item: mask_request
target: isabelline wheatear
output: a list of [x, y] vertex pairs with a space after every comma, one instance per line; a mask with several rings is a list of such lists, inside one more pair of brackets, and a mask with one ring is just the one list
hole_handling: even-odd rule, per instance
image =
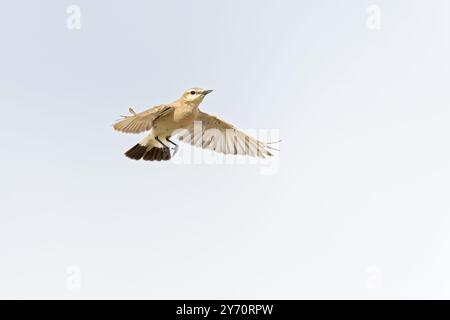
[[181, 97], [173, 103], [158, 105], [140, 113], [136, 113], [133, 109], [129, 108], [130, 114], [113, 125], [115, 130], [127, 133], [139, 133], [150, 130], [149, 134], [137, 144], [125, 153], [127, 157], [137, 160], [154, 160], [158, 161], [171, 159], [171, 155], [169, 145], [173, 145], [176, 153], [178, 145], [172, 141], [170, 137], [176, 137], [181, 141], [187, 142], [200, 147], [209, 149], [226, 154], [236, 154], [256, 156], [264, 158], [272, 155], [267, 149], [274, 149], [265, 143], [259, 141], [240, 131], [230, 124], [199, 110], [199, 106], [206, 95], [213, 91], [196, 88], [192, 88], [183, 93]]

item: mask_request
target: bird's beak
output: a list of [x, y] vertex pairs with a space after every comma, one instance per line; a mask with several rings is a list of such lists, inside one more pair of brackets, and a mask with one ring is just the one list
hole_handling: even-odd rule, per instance
[[205, 96], [213, 91], [214, 90], [205, 90], [201, 93]]

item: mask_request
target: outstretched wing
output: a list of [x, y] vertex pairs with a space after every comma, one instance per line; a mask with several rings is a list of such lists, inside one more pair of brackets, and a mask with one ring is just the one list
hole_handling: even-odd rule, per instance
[[272, 148], [237, 129], [232, 125], [216, 117], [200, 111], [193, 125], [186, 130], [182, 131], [178, 137], [180, 141], [186, 142], [198, 147], [212, 150], [226, 154], [257, 156], [263, 158], [273, 155], [267, 150]]
[[129, 110], [132, 115], [128, 116], [123, 116], [123, 119], [114, 124], [113, 127], [115, 130], [126, 133], [139, 133], [150, 130], [153, 126], [153, 122], [158, 118], [167, 114], [173, 111], [174, 107], [169, 105], [160, 105], [151, 108], [147, 110], [140, 113], [135, 113], [133, 109], [130, 108]]

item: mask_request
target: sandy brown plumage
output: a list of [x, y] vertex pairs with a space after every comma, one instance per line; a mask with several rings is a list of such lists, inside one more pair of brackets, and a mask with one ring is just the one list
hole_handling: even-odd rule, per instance
[[180, 140], [202, 148], [212, 150], [226, 154], [245, 155], [264, 158], [273, 155], [269, 151], [271, 147], [239, 130], [232, 125], [216, 117], [203, 112], [198, 109], [205, 96], [213, 90], [194, 88], [186, 91], [179, 99], [172, 103], [155, 106], [143, 112], [137, 113], [130, 107], [130, 114], [113, 125], [114, 129], [121, 132], [135, 134], [150, 130], [149, 134], [136, 145], [127, 151], [125, 155], [133, 160], [166, 161], [171, 159], [169, 146], [174, 145], [170, 138], [175, 135]]

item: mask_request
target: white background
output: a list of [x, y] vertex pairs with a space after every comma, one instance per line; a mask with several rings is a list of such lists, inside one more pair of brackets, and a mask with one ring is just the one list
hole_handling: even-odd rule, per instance
[[[0, 207], [0, 298], [274, 298], [450, 298], [449, 112], [450, 5], [448, 1], [401, 0], [393, 1], [105, 1], [3, 1], [0, 8], [0, 106], [1, 110]], [[132, 105], [137, 111], [178, 98], [182, 91], [194, 85], [215, 90], [202, 104], [202, 108], [244, 129], [278, 129], [283, 140], [277, 159], [279, 168], [274, 175], [262, 175], [260, 165], [205, 165], [135, 162], [122, 155], [142, 137], [113, 132], [111, 124]], [[81, 8], [81, 30], [68, 30], [66, 7], [74, 4]], [[369, 5], [378, 5], [381, 17], [379, 30], [367, 27]]]

